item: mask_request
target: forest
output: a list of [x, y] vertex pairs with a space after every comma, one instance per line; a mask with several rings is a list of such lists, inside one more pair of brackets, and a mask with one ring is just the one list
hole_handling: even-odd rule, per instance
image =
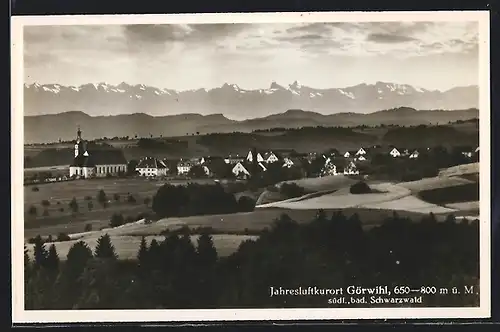
[[[361, 228], [362, 222], [357, 214], [347, 217], [338, 211], [328, 215], [321, 209], [310, 223], [299, 224], [284, 213], [276, 220], [271, 228], [263, 231], [257, 240], [243, 242], [237, 251], [228, 257], [219, 257], [208, 229], [193, 241], [187, 232], [164, 232], [164, 240], [160, 241], [143, 239], [137, 253], [137, 260], [124, 261], [117, 259], [110, 236], [104, 235], [100, 238], [94, 252], [82, 241], [73, 244], [65, 260], [59, 257], [55, 247], [36, 240], [33, 258], [25, 252], [25, 309], [113, 309], [252, 308], [329, 307], [328, 296], [269, 296], [270, 287], [294, 288], [299, 287], [345, 288], [351, 285], [369, 287], [380, 285], [391, 287], [405, 286], [417, 288], [429, 286], [464, 289], [465, 285], [479, 291], [479, 226], [477, 221], [456, 220], [452, 214], [443, 222], [437, 222], [434, 214], [426, 215], [420, 220], [410, 220], [395, 213], [379, 226], [369, 229]], [[479, 296], [477, 291], [470, 294], [424, 294], [421, 306], [479, 306]], [[385, 304], [400, 306], [404, 304]]]

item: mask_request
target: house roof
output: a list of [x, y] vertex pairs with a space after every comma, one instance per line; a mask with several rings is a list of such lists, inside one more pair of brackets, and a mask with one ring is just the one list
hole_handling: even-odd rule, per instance
[[138, 164], [136, 168], [151, 168], [162, 169], [167, 168], [167, 167], [163, 161], [156, 159], [158, 158], [152, 158], [149, 157], [142, 159]]
[[127, 164], [127, 161], [124, 156], [122, 151], [117, 149], [110, 150], [96, 150], [88, 152], [89, 156], [79, 155], [74, 158], [73, 162], [70, 166], [85, 167], [93, 167], [97, 165], [120, 165]]

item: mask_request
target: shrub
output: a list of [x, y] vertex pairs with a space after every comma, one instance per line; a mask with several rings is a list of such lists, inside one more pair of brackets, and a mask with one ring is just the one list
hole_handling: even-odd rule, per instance
[[72, 239], [65, 233], [59, 233], [57, 237], [57, 241], [59, 242], [68, 241]]
[[46, 207], [50, 206], [50, 202], [47, 200], [45, 199], [41, 201], [41, 205], [45, 207]]
[[128, 203], [136, 203], [136, 200], [134, 196], [130, 194], [129, 193], [127, 200]]
[[110, 227], [116, 227], [120, 226], [124, 224], [124, 217], [120, 214], [119, 214], [116, 213], [112, 215], [110, 222]]
[[59, 210], [60, 212], [64, 212], [64, 208], [62, 206]]
[[299, 197], [305, 195], [306, 192], [304, 188], [299, 186], [295, 183], [283, 183], [280, 187], [280, 193], [288, 197], [288, 198], [292, 198]]
[[353, 194], [362, 194], [371, 193], [372, 191], [370, 187], [364, 181], [360, 181], [350, 186], [350, 193]]
[[113, 196], [115, 201], [119, 201], [120, 199], [120, 195], [117, 193], [116, 192]]
[[85, 232], [89, 232], [92, 231], [92, 224], [86, 224], [84, 230]]
[[238, 205], [239, 211], [244, 212], [250, 212], [254, 210], [256, 203], [256, 201], [250, 197], [246, 196], [241, 196], [238, 200]]
[[32, 187], [32, 189], [33, 192], [38, 192], [39, 190], [40, 189], [36, 186]]
[[43, 214], [43, 216], [49, 216], [49, 211], [46, 209], [44, 209]]
[[35, 206], [33, 205], [32, 204], [28, 210], [28, 213], [33, 216], [36, 216], [37, 214], [37, 210]]

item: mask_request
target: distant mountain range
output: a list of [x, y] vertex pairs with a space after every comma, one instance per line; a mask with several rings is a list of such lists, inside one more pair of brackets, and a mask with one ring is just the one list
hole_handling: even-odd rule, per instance
[[24, 86], [24, 115], [56, 114], [71, 111], [82, 111], [92, 116], [143, 113], [155, 116], [192, 113], [204, 115], [223, 114], [227, 119], [242, 120], [262, 117], [292, 109], [298, 109], [328, 115], [338, 113], [369, 113], [381, 110], [402, 107], [409, 107], [417, 109], [436, 109], [449, 110], [478, 108], [479, 98], [477, 86], [458, 87], [443, 92], [436, 90], [432, 91], [408, 85], [380, 82], [373, 84], [361, 84], [344, 88], [317, 89], [305, 86], [296, 81], [286, 87], [273, 82], [267, 89], [245, 90], [234, 84], [225, 84], [217, 88], [180, 91], [159, 88], [143, 85], [131, 85], [124, 83], [115, 86], [105, 83], [87, 84], [79, 86], [65, 86], [57, 84], [33, 84]]
[[205, 115], [190, 113], [180, 115], [160, 116], [155, 117], [144, 113], [126, 114], [110, 116], [91, 116], [83, 112], [73, 111], [55, 114], [32, 116], [25, 116], [24, 123], [25, 143], [55, 142], [59, 140], [70, 140], [75, 138], [77, 124], [82, 128], [84, 138], [89, 139], [108, 137], [144, 137], [157, 136], [169, 137], [213, 133], [243, 132], [280, 127], [291, 128], [297, 128], [307, 126], [346, 126], [391, 124], [404, 126], [424, 124], [445, 124], [451, 121], [467, 120], [479, 117], [479, 110], [475, 108], [451, 111], [437, 110], [417, 110], [405, 107], [391, 109], [364, 114], [350, 112], [326, 115], [314, 112], [292, 109], [285, 112], [247, 120], [238, 121], [229, 119], [222, 114]]

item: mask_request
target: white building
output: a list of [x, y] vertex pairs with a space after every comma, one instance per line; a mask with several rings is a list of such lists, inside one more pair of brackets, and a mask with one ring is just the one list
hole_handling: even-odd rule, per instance
[[149, 176], [147, 177], [156, 176], [166, 176], [168, 169], [167, 165], [162, 161], [156, 158], [146, 157], [139, 162], [135, 170], [142, 176]]
[[350, 154], [351, 155], [349, 151], [346, 151], [343, 156], [346, 158], [350, 158]]
[[362, 146], [356, 153], [357, 156], [361, 155], [365, 155], [367, 153], [363, 148]]
[[400, 157], [401, 155], [401, 153], [395, 148], [394, 148], [388, 153], [393, 157]]
[[[254, 157], [252, 151], [249, 151], [247, 156], [246, 159], [248, 162], [252, 162], [254, 161]], [[256, 160], [258, 163], [263, 162], [264, 162], [264, 158], [262, 157], [261, 153], [257, 152], [256, 155]]]
[[344, 168], [344, 172], [343, 170], [344, 175], [358, 175], [359, 173], [359, 169], [358, 171], [356, 165], [352, 162], [350, 162], [348, 166]]
[[416, 150], [412, 152], [409, 157], [410, 159], [414, 159], [418, 158], [420, 153], [418, 152], [420, 151]]
[[235, 176], [240, 177], [249, 177], [250, 175], [249, 171], [245, 168], [241, 162], [239, 162], [232, 168], [232, 172]]
[[184, 175], [188, 174], [191, 169], [192, 165], [193, 166], [191, 162], [187, 161], [180, 161], [177, 165], [177, 171], [178, 175]]
[[82, 133], [79, 127], [78, 129], [76, 142], [74, 148], [74, 160], [70, 166], [69, 175], [71, 177], [83, 178], [96, 177], [103, 177], [107, 175], [118, 175], [118, 174], [127, 172], [127, 162], [121, 150], [117, 149], [96, 149], [90, 152], [87, 149], [87, 142], [82, 139]]
[[273, 152], [269, 152], [264, 155], [264, 161], [267, 163], [273, 163], [279, 161], [279, 159]]

